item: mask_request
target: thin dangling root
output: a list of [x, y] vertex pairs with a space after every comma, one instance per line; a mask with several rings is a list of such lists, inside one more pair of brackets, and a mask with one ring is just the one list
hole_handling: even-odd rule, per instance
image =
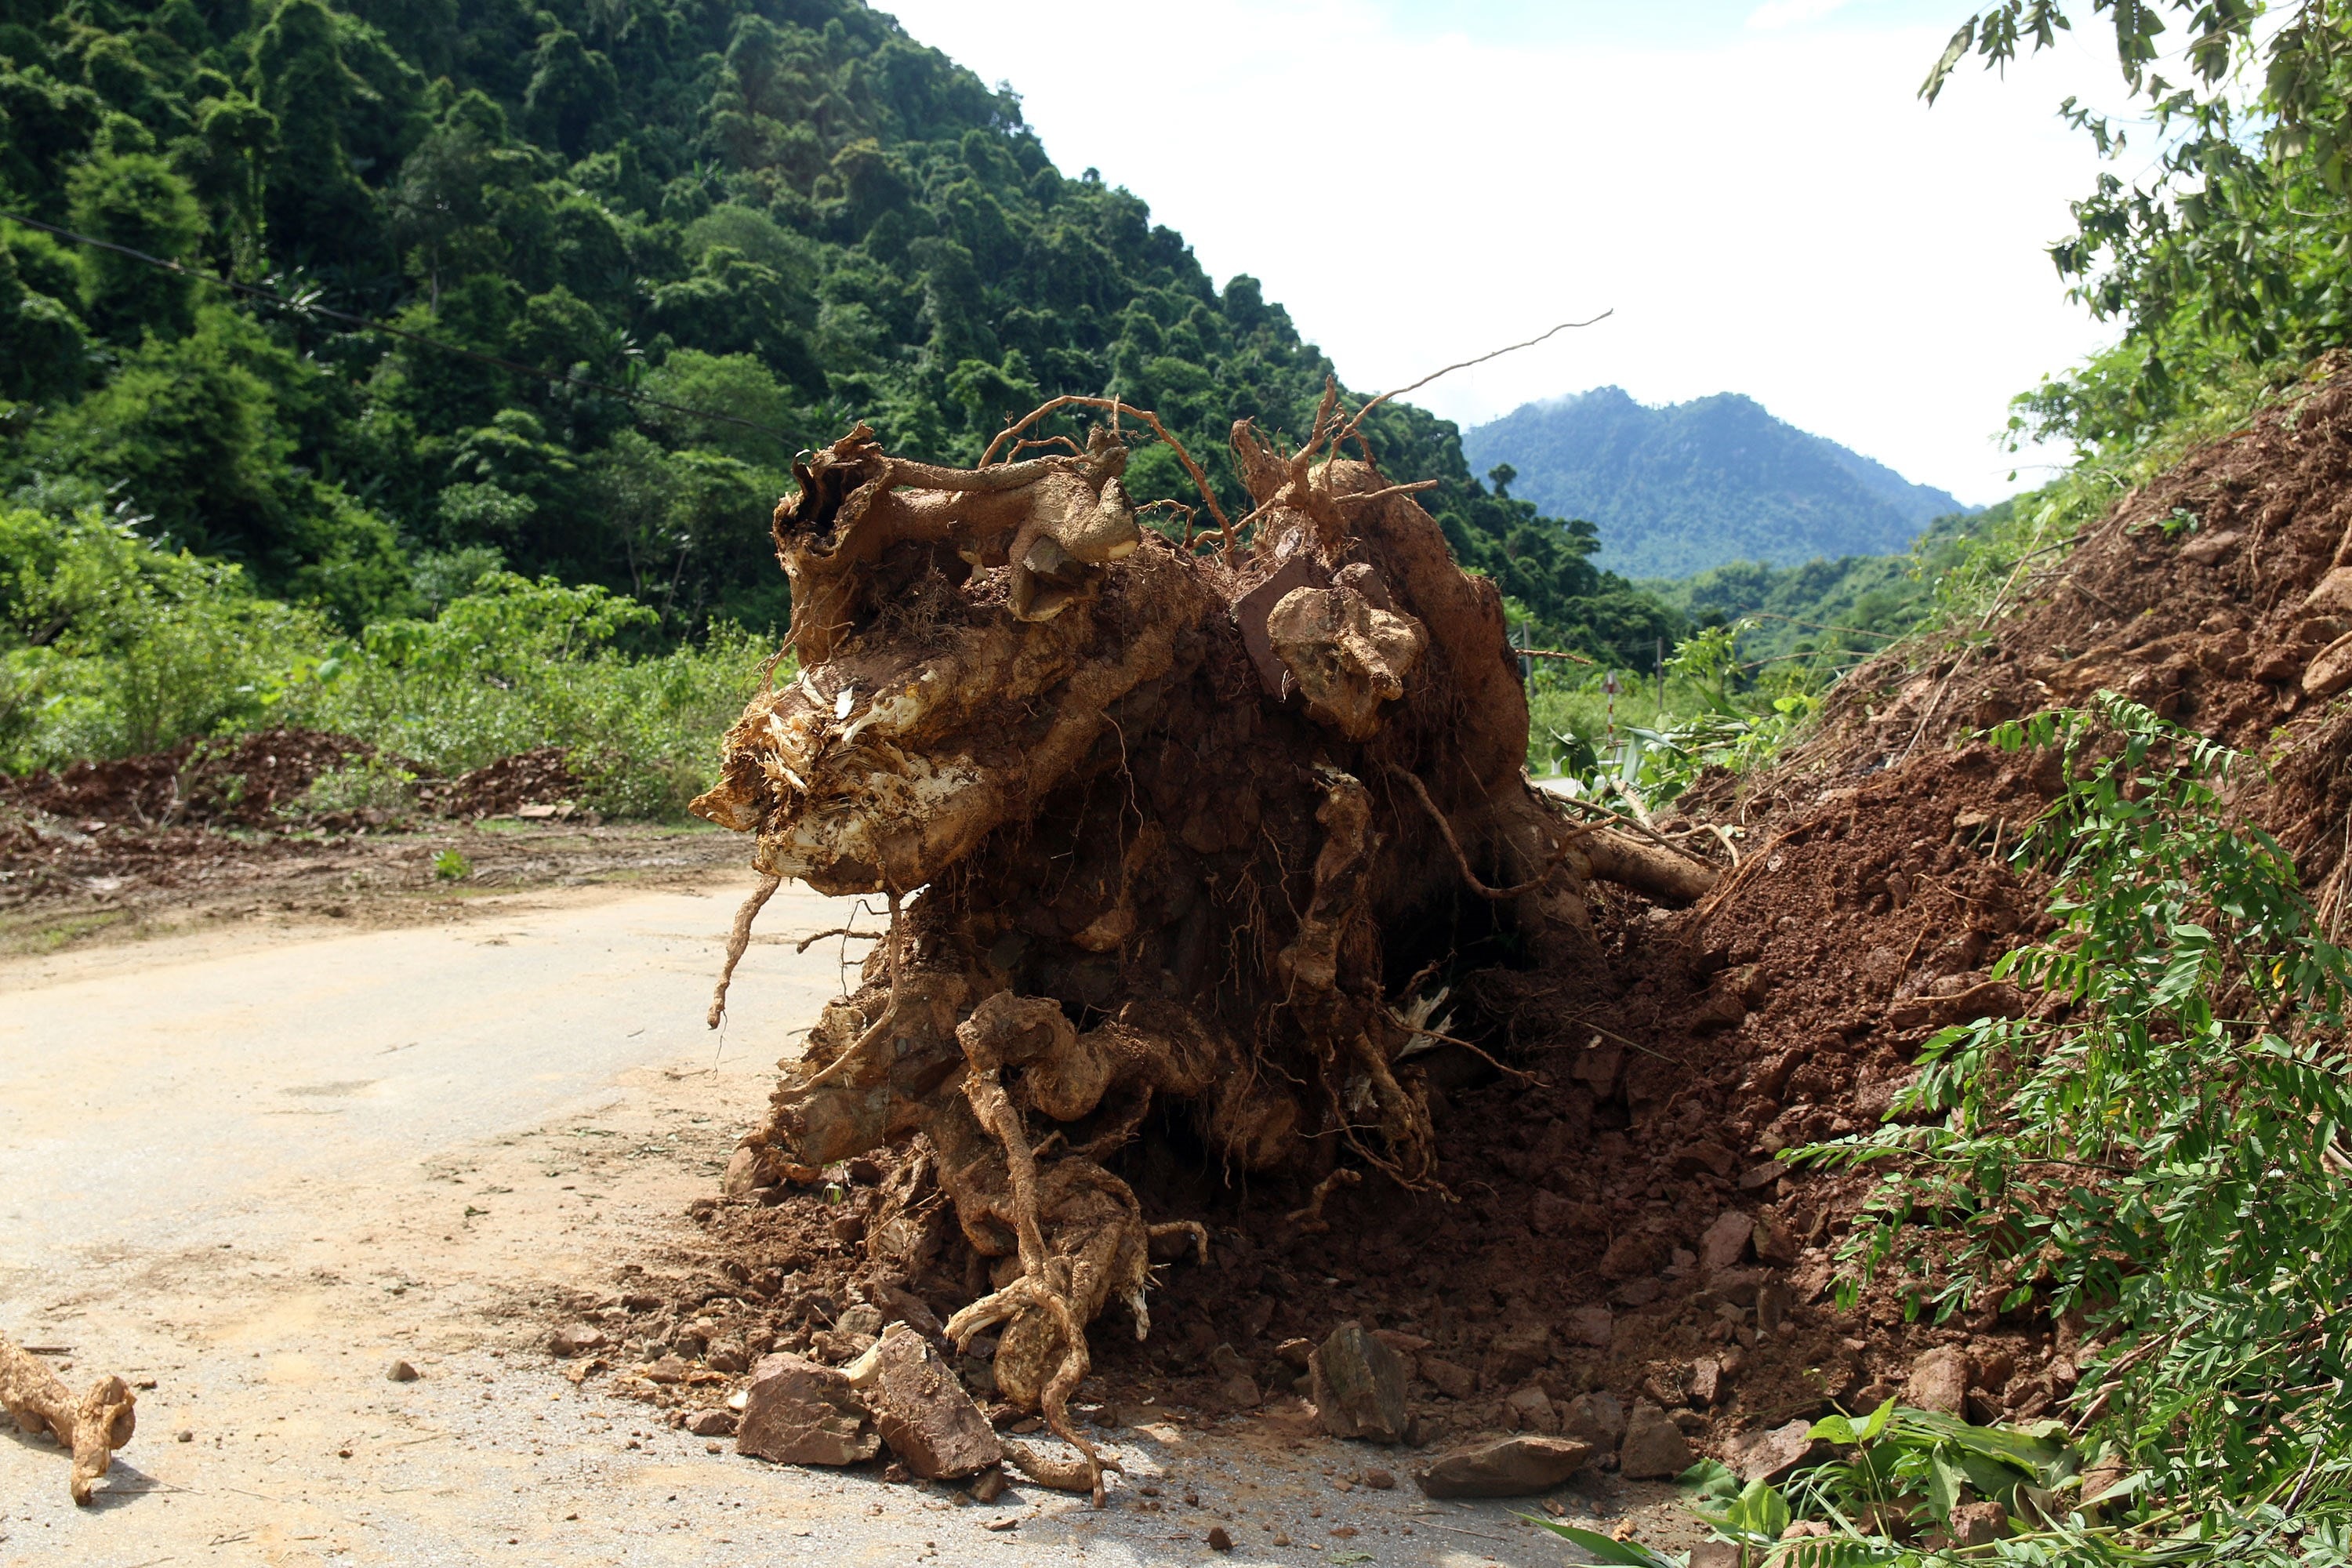
[[723, 966], [707, 1016], [707, 1027], [718, 1029], [725, 1013], [726, 1002], [733, 973], [748, 947], [752, 926], [759, 913], [782, 884], [782, 878], [772, 875], [763, 877], [760, 884], [737, 910], [730, 933]]
[[1318, 1234], [1329, 1230], [1329, 1226], [1323, 1216], [1325, 1206], [1335, 1190], [1340, 1185], [1354, 1186], [1361, 1181], [1360, 1173], [1351, 1168], [1341, 1167], [1335, 1169], [1319, 1181], [1312, 1192], [1307, 1205], [1286, 1216], [1288, 1223], [1297, 1226], [1301, 1234]]
[[95, 1481], [110, 1468], [112, 1451], [129, 1443], [135, 1430], [135, 1394], [119, 1375], [100, 1379], [78, 1401], [47, 1363], [0, 1335], [0, 1405], [26, 1434], [48, 1431], [74, 1455], [68, 1489], [75, 1504], [88, 1506]]

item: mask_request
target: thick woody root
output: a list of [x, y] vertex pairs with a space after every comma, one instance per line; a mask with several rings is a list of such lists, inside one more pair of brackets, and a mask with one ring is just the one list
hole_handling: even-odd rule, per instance
[[27, 1435], [47, 1432], [73, 1455], [68, 1490], [76, 1505], [89, 1505], [95, 1482], [110, 1468], [113, 1451], [128, 1444], [135, 1430], [135, 1395], [121, 1377], [110, 1375], [98, 1381], [78, 1400], [48, 1365], [5, 1337], [0, 1335], [0, 1405]]
[[[1105, 1466], [1067, 1419], [1067, 1401], [1089, 1366], [1086, 1328], [1115, 1300], [1147, 1331], [1153, 1225], [1117, 1168], [1127, 1145], [1179, 1126], [1228, 1172], [1289, 1173], [1324, 1191], [1369, 1169], [1408, 1187], [1432, 1187], [1437, 1151], [1409, 1014], [1420, 977], [1485, 941], [1566, 965], [1590, 957], [1586, 879], [1601, 875], [1686, 903], [1712, 884], [1713, 868], [1561, 816], [1525, 780], [1526, 706], [1494, 584], [1458, 570], [1433, 520], [1369, 465], [1331, 455], [1339, 419], [1328, 400], [1305, 448], [1280, 455], [1236, 426], [1234, 458], [1254, 500], [1245, 547], [1207, 555], [1140, 529], [1121, 484], [1128, 448], [1100, 426], [1083, 448], [965, 471], [892, 458], [864, 427], [795, 468], [800, 491], [778, 506], [774, 539], [793, 588], [797, 678], [755, 699], [727, 738], [720, 780], [694, 810], [756, 838], [755, 868], [834, 893], [887, 893], [892, 933], [868, 959], [862, 990], [829, 1006], [729, 1174], [738, 1188], [813, 1179], [827, 1164], [919, 1135], [929, 1141], [965, 1241], [994, 1268], [992, 1291], [952, 1317], [959, 1343], [998, 1329], [997, 1386], [1080, 1452], [1096, 1492]], [[730, 935], [729, 969], [746, 945], [757, 896]]]

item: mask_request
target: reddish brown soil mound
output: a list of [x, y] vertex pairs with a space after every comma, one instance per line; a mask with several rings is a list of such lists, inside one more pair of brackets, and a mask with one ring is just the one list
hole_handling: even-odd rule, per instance
[[446, 784], [428, 784], [420, 789], [420, 800], [430, 809], [450, 817], [474, 817], [511, 815], [530, 805], [555, 806], [579, 798], [583, 783], [570, 767], [566, 752], [562, 747], [543, 746], [499, 759]]
[[282, 809], [297, 803], [320, 775], [348, 763], [374, 756], [374, 748], [351, 738], [313, 731], [282, 728], [217, 741], [187, 741], [166, 752], [116, 761], [75, 763], [61, 771], [13, 779], [0, 774], [0, 803], [79, 823], [158, 827], [191, 825], [263, 826], [279, 819]]
[[[304, 797], [322, 773], [379, 755], [366, 742], [325, 732], [283, 728], [245, 736], [184, 742], [166, 752], [15, 778], [0, 774], [0, 909], [12, 910], [61, 898], [141, 898], [302, 874], [292, 868], [333, 858], [322, 843], [385, 828], [415, 828], [420, 816], [466, 819], [520, 814], [572, 816], [567, 806], [582, 791], [560, 748], [546, 747], [508, 757], [451, 781], [420, 781], [414, 811], [394, 803], [320, 809]], [[592, 812], [576, 820], [593, 826]]]

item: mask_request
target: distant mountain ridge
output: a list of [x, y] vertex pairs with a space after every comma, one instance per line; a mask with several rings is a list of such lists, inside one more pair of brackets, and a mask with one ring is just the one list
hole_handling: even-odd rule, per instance
[[1776, 418], [1752, 398], [1733, 392], [1653, 408], [1613, 386], [1532, 405], [1463, 433], [1463, 447], [1475, 473], [1506, 463], [1517, 471], [1510, 491], [1549, 516], [1587, 519], [1598, 527], [1601, 547], [1594, 564], [1631, 577], [1678, 577], [1739, 560], [1793, 566], [1814, 559], [1900, 552], [1937, 517], [1970, 510], [1947, 491], [1912, 482], [1883, 464]]

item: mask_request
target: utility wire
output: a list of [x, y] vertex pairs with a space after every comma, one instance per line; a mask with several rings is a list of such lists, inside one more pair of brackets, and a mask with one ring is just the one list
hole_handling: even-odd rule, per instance
[[301, 300], [291, 299], [265, 289], [202, 271], [115, 243], [0, 210], [0, 218], [78, 244], [115, 253], [144, 265], [197, 281], [210, 283], [301, 315], [322, 317], [367, 331], [380, 332], [547, 383], [581, 386], [627, 401], [709, 420], [719, 421], [782, 438], [797, 447], [802, 445], [794, 434], [732, 415], [683, 405], [574, 374], [552, 372], [432, 338], [402, 327]]

